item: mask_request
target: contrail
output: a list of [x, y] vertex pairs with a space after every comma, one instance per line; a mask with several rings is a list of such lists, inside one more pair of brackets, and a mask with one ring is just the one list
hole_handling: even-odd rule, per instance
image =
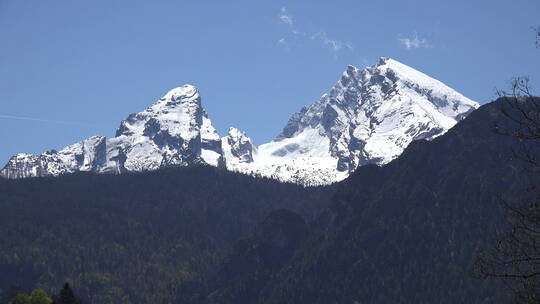
[[0, 119], [6, 119], [19, 120], [32, 121], [49, 123], [64, 124], [75, 125], [90, 126], [94, 126], [94, 124], [91, 124], [82, 122], [70, 121], [52, 120], [36, 118], [28, 117], [21, 116], [7, 115], [0, 114]]

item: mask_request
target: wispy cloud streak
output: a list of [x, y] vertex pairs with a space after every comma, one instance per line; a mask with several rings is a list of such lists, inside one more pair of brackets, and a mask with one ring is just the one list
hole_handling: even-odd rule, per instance
[[[350, 42], [346, 42], [339, 40], [330, 38], [325, 31], [321, 31], [314, 33], [308, 33], [300, 31], [296, 28], [295, 23], [292, 16], [286, 7], [282, 7], [278, 16], [278, 19], [289, 28], [290, 33], [295, 37], [303, 37], [311, 39], [311, 40], [320, 42], [322, 46], [327, 48], [336, 53], [344, 49], [349, 49], [347, 50], [353, 51], [353, 47]], [[278, 40], [278, 44], [282, 46], [288, 46], [288, 40], [283, 37]]]
[[18, 120], [27, 121], [31, 121], [47, 123], [61, 124], [70, 125], [92, 126], [95, 124], [91, 124], [82, 122], [70, 121], [54, 120], [37, 118], [21, 116], [8, 115], [0, 114], [0, 119]]
[[400, 38], [399, 40], [402, 45], [407, 49], [429, 48], [431, 47], [430, 43], [424, 38], [420, 38], [416, 32], [412, 37], [406, 38]]
[[350, 50], [354, 50], [350, 42], [344, 42], [342, 41], [329, 38], [326, 32], [324, 31], [320, 31], [311, 36], [312, 41], [313, 40], [317, 40], [323, 43], [323, 45], [324, 45], [330, 49], [335, 52], [342, 50], [344, 48], [346, 48]]

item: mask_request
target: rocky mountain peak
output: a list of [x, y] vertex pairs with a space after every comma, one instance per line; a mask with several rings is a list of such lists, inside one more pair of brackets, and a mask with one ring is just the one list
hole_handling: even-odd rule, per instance
[[122, 122], [115, 136], [128, 136], [145, 134], [152, 134], [161, 130], [166, 131], [171, 135], [191, 138], [195, 136], [196, 130], [202, 123], [202, 118], [205, 114], [201, 104], [201, 98], [197, 88], [191, 85], [186, 85], [171, 90], [144, 111], [137, 113], [131, 114]]
[[[343, 172], [351, 172], [361, 165], [370, 163], [383, 164], [397, 157], [410, 142], [417, 139], [436, 137], [450, 128], [459, 120], [478, 107], [477, 103], [467, 98], [440, 82], [416, 70], [390, 58], [381, 58], [377, 64], [364, 69], [348, 66], [337, 83], [315, 103], [302, 109], [293, 115], [281, 133], [276, 138], [275, 142], [287, 142], [289, 149], [287, 154], [296, 154], [300, 151], [305, 151], [324, 150], [329, 152], [329, 157], [337, 159], [336, 170]], [[319, 144], [318, 148], [313, 147], [313, 142]], [[312, 139], [306, 141], [306, 135]]]
[[230, 127], [228, 131], [228, 135], [222, 139], [222, 146], [226, 154], [226, 158], [229, 164], [234, 162], [239, 163], [252, 163], [254, 160], [254, 154], [258, 151], [254, 145], [249, 137], [242, 131], [234, 127]]
[[47, 152], [40, 155], [20, 154], [12, 158], [0, 173], [3, 177], [18, 178], [64, 174], [79, 171], [90, 171], [100, 173], [116, 173], [153, 170], [169, 166], [183, 166], [202, 164], [225, 167], [231, 170], [307, 185], [329, 184], [344, 179], [359, 166], [372, 163], [382, 165], [396, 158], [412, 141], [425, 138], [430, 139], [442, 134], [476, 108], [478, 104], [438, 81], [393, 59], [381, 58], [376, 65], [362, 69], [349, 65], [334, 86], [316, 102], [303, 108], [291, 117], [281, 133], [272, 141], [256, 147], [245, 133], [235, 128], [230, 128], [226, 137], [220, 137], [202, 106], [199, 90], [194, 85], [186, 85], [172, 89], [143, 111], [129, 115], [121, 123], [114, 138], [93, 137], [60, 150]]
[[201, 104], [201, 97], [197, 88], [192, 85], [185, 85], [171, 90], [144, 111], [129, 115], [121, 124], [116, 135], [120, 144], [116, 146], [118, 156], [125, 155], [118, 159], [125, 158], [125, 162], [114, 165], [124, 167], [129, 171], [153, 170], [163, 166], [182, 166], [197, 163], [208, 163], [212, 165], [218, 165], [221, 154], [220, 139], [210, 121]]
[[195, 86], [190, 84], [186, 84], [180, 87], [174, 88], [165, 94], [160, 100], [161, 101], [163, 100], [169, 102], [167, 103], [172, 104], [171, 102], [191, 102], [195, 101], [200, 103], [200, 96], [198, 88]]
[[120, 173], [128, 171], [140, 171], [153, 170], [166, 166], [185, 166], [193, 164], [205, 163], [217, 166], [222, 161], [221, 140], [201, 104], [201, 97], [197, 88], [192, 85], [186, 85], [172, 89], [146, 109], [140, 112], [131, 114], [121, 122], [115, 137], [108, 139], [101, 136], [95, 136], [76, 144], [67, 147], [59, 151], [46, 152], [40, 155], [28, 155], [14, 157], [1, 172], [2, 176], [13, 178], [54, 175], [69, 173], [77, 171], [90, 171], [102, 173]]

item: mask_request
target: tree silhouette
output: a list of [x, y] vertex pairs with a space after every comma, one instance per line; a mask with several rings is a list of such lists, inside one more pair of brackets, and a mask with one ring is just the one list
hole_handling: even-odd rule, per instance
[[75, 295], [69, 284], [69, 283], [66, 282], [60, 292], [57, 298], [54, 303], [57, 304], [82, 304], [82, 301], [78, 298]]
[[[507, 212], [505, 229], [498, 234], [495, 246], [479, 255], [475, 264], [475, 274], [482, 278], [496, 278], [505, 284], [512, 292], [517, 303], [540, 303], [540, 185], [533, 185], [530, 189], [536, 198], [531, 202], [503, 202]], [[540, 98], [532, 96], [528, 77], [519, 77], [512, 80], [511, 90], [507, 92], [502, 91], [498, 93], [506, 102], [502, 113], [515, 124], [511, 127], [494, 126], [498, 133], [519, 138], [519, 144], [513, 151], [514, 158], [525, 165], [521, 167], [524, 175], [530, 174], [537, 175], [540, 171]]]

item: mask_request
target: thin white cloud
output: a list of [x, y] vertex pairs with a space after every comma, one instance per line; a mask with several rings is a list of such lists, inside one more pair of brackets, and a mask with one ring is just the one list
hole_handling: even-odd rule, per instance
[[416, 32], [412, 37], [400, 38], [399, 40], [402, 45], [407, 49], [430, 48], [431, 47], [430, 43], [424, 38], [420, 38]]
[[280, 20], [285, 24], [292, 27], [294, 24], [292, 16], [285, 7], [282, 7], [281, 10], [279, 17]]
[[331, 50], [335, 52], [342, 50], [345, 46], [348, 49], [353, 50], [352, 45], [348, 42], [342, 42], [342, 41], [329, 38], [325, 31], [319, 31], [311, 36], [311, 40], [316, 40], [321, 42], [327, 47]]
[[[311, 33], [298, 30], [291, 14], [286, 7], [282, 7], [278, 16], [279, 21], [284, 24], [289, 28], [289, 34], [294, 37], [293, 41], [298, 41], [298, 38], [304, 37], [316, 41], [320, 42], [323, 46], [329, 49], [334, 52], [338, 52], [345, 49], [353, 52], [354, 49], [351, 43], [347, 41], [346, 42], [339, 40], [330, 38], [324, 30], [315, 33]], [[287, 46], [290, 41], [283, 37], [278, 40], [278, 44], [282, 46]]]
[[299, 30], [293, 29], [292, 28], [291, 33], [295, 35], [305, 36], [306, 34], [306, 33], [298, 31]]
[[61, 124], [78, 125], [84, 125], [88, 126], [93, 124], [86, 123], [82, 122], [71, 121], [53, 120], [37, 118], [27, 117], [22, 116], [6, 115], [0, 114], [0, 119], [20, 120], [27, 121], [31, 121], [49, 123]]

